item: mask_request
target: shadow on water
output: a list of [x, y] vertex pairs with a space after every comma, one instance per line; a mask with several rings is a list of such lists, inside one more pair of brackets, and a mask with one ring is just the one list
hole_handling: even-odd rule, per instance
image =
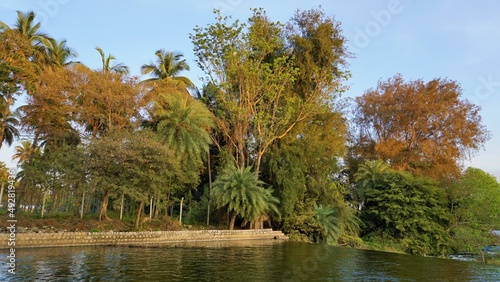
[[[162, 248], [92, 247], [17, 249], [16, 276], [8, 275], [6, 263], [0, 266], [0, 281], [139, 281], [309, 281], [500, 281], [500, 268], [484, 264], [370, 251], [293, 242], [273, 241], [264, 241], [202, 242], [198, 243], [180, 244]], [[0, 250], [0, 256], [6, 258], [8, 250]]]

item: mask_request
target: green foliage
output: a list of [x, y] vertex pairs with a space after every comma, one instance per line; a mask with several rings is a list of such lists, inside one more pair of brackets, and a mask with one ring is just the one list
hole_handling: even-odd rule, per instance
[[212, 141], [209, 134], [209, 130], [215, 126], [213, 114], [208, 110], [204, 104], [185, 95], [175, 94], [161, 94], [155, 104], [153, 119], [157, 120], [157, 130], [163, 141], [182, 158], [187, 158], [192, 160], [199, 165], [205, 156]]
[[291, 240], [297, 241], [310, 242], [316, 242], [322, 238], [322, 231], [321, 227], [318, 223], [314, 218], [314, 207], [315, 201], [311, 199], [305, 198], [301, 198], [294, 206], [293, 212], [288, 216], [284, 219], [282, 228], [283, 232], [289, 236]]
[[107, 201], [106, 197], [112, 196], [117, 197], [123, 193], [127, 195], [133, 200], [141, 202], [146, 202], [150, 196], [155, 195], [158, 191], [165, 193], [170, 186], [168, 180], [173, 179], [180, 174], [180, 166], [179, 161], [170, 150], [159, 141], [154, 133], [147, 130], [143, 130], [132, 133], [125, 131], [114, 132], [102, 138], [93, 140], [89, 146], [89, 158], [90, 186], [95, 188], [103, 194], [103, 200], [102, 205], [107, 205]]
[[[191, 201], [190, 205], [189, 206], [189, 210], [185, 218], [185, 222], [188, 224], [201, 224], [205, 225], [206, 224], [207, 214], [207, 208], [209, 203], [208, 192], [208, 187], [207, 188], [203, 190], [205, 191], [201, 197], [198, 201]], [[211, 206], [211, 210], [213, 209]]]
[[323, 90], [331, 95], [339, 94], [346, 90], [346, 87], [342, 86], [342, 82], [350, 77], [350, 73], [344, 68], [347, 65], [346, 60], [349, 56], [346, 46], [346, 39], [342, 34], [341, 24], [335, 18], [327, 16], [324, 11], [319, 8], [310, 10], [298, 11], [287, 24], [287, 40], [292, 51], [292, 55], [295, 59], [296, 66], [299, 70], [299, 74], [295, 83], [295, 88], [298, 93], [306, 97], [320, 95]]
[[[327, 189], [328, 193], [321, 200], [308, 197], [301, 197], [297, 202], [292, 213], [283, 220], [283, 230], [292, 240], [324, 243], [334, 245], [340, 245], [359, 246], [361, 243], [358, 234], [361, 222], [356, 215], [353, 209], [347, 205], [342, 198], [336, 198], [339, 196], [334, 196], [339, 190], [338, 185], [332, 185]], [[319, 205], [316, 203], [325, 203]]]
[[[228, 212], [232, 213], [233, 217], [232, 222], [234, 225], [234, 218], [238, 215], [250, 222], [255, 222], [262, 216], [270, 212], [280, 214], [276, 206], [280, 201], [272, 195], [273, 189], [262, 187], [265, 183], [258, 179], [257, 174], [251, 171], [251, 167], [239, 169], [234, 166], [231, 166], [221, 173], [213, 184], [212, 193], [212, 197], [217, 208], [226, 208]], [[234, 227], [230, 226], [231, 230]]]
[[102, 69], [100, 70], [104, 73], [108, 73], [112, 72], [125, 75], [129, 73], [129, 70], [128, 66], [124, 65], [123, 63], [119, 63], [112, 65], [111, 62], [116, 59], [113, 55], [109, 54], [107, 57], [104, 52], [100, 47], [99, 47], [94, 48], [98, 51], [101, 57], [102, 65]]
[[[304, 12], [298, 12], [288, 25], [271, 21], [263, 9], [254, 9], [246, 25], [236, 21], [231, 24], [216, 11], [216, 23], [204, 28], [197, 27], [191, 36], [198, 65], [207, 75], [207, 83], [204, 88], [204, 99], [217, 117], [221, 136], [217, 139], [221, 148], [226, 146], [235, 157], [238, 167], [252, 165], [259, 173], [262, 162], [272, 145], [289, 135], [294, 137], [302, 133], [293, 130], [301, 124], [323, 122], [322, 116], [315, 116], [319, 113], [333, 114], [330, 109], [341, 88], [340, 83], [346, 78], [343, 72], [339, 70], [346, 55], [338, 23], [318, 9]], [[342, 143], [333, 142], [343, 148]], [[322, 112], [325, 107], [329, 109]]]
[[342, 230], [339, 218], [336, 210], [330, 207], [320, 205], [314, 208], [315, 213], [314, 218], [321, 227], [322, 231], [322, 236], [321, 241], [328, 243], [333, 243], [337, 241], [338, 237]]
[[399, 244], [405, 252], [414, 254], [443, 255], [447, 250], [449, 237], [445, 229], [451, 217], [446, 207], [445, 193], [429, 180], [419, 178], [403, 172], [387, 171], [380, 173], [374, 178], [374, 174], [366, 173], [376, 162], [366, 164], [360, 168], [361, 172], [358, 176], [358, 181], [364, 184], [366, 203], [361, 212], [360, 216], [364, 223], [363, 234], [367, 239], [372, 236], [388, 239]]
[[[203, 166], [208, 151], [219, 172], [212, 189], [214, 219], [223, 222], [223, 209], [230, 214], [232, 229], [237, 216], [254, 228], [274, 214], [273, 226], [279, 226], [294, 240], [356, 246], [361, 244], [358, 234], [362, 234], [370, 247], [382, 248], [416, 254], [441, 255], [450, 248], [456, 251], [474, 251], [494, 241], [490, 230], [500, 227], [500, 185], [493, 177], [477, 169], [469, 169], [452, 185], [446, 188], [447, 196], [431, 181], [392, 170], [388, 163], [368, 160], [382, 156], [403, 169], [441, 173], [463, 155], [459, 147], [437, 152], [426, 136], [414, 133], [434, 129], [426, 125], [426, 121], [453, 122], [458, 119], [422, 119], [423, 114], [407, 115], [419, 111], [430, 116], [446, 116], [449, 112], [428, 110], [428, 99], [422, 99], [422, 109], [403, 103], [405, 111], [397, 110], [401, 124], [423, 124], [422, 130], [412, 129], [408, 132], [422, 138], [415, 148], [404, 147], [395, 127], [393, 140], [373, 140], [361, 134], [357, 144], [346, 153], [347, 124], [339, 98], [346, 88], [342, 83], [351, 76], [345, 68], [349, 55], [339, 22], [319, 9], [298, 12], [285, 24], [270, 20], [263, 9], [255, 9], [245, 23], [229, 20], [216, 11], [216, 22], [204, 28], [196, 27], [191, 37], [198, 66], [207, 74], [201, 100], [195, 100], [185, 91], [193, 82], [177, 74], [189, 68], [181, 54], [157, 50], [157, 61], [142, 66], [142, 73], [151, 75], [150, 83], [138, 83], [137, 79], [125, 76], [129, 69], [122, 64], [111, 65], [116, 59], [97, 48], [102, 60], [102, 70], [94, 71], [70, 61], [77, 54], [62, 41], [58, 42], [42, 32], [33, 12], [18, 13], [18, 22], [11, 28], [0, 21], [0, 141], [9, 143], [17, 136], [19, 124], [35, 135], [34, 139], [17, 147], [15, 156], [19, 161], [19, 203], [26, 206], [41, 206], [45, 190], [52, 193], [47, 196], [45, 216], [64, 217], [77, 213], [83, 198], [87, 211], [100, 209], [99, 218], [111, 206], [113, 218], [118, 217], [122, 196], [125, 200], [125, 220], [140, 222], [140, 215], [153, 198], [156, 212], [163, 210], [173, 211], [181, 196], [185, 198], [187, 221], [191, 223], [205, 223], [209, 195], [199, 196], [200, 172], [206, 175]], [[460, 92], [455, 84], [437, 80], [424, 84], [418, 81], [407, 84], [396, 76], [365, 95], [358, 105], [367, 107], [354, 126], [373, 131], [366, 116], [384, 116], [389, 126], [395, 126], [393, 106], [413, 99], [398, 99], [399, 90], [414, 84], [439, 99], [450, 97], [466, 112], [477, 108], [466, 103], [456, 102]], [[474, 151], [488, 137], [476, 112], [471, 113], [473, 134], [480, 139], [464, 143], [465, 148]], [[22, 108], [20, 121], [10, 109], [21, 90], [29, 91], [28, 105]], [[348, 162], [351, 184], [341, 177], [340, 158]], [[441, 153], [451, 153], [452, 159], [428, 159]], [[368, 95], [383, 89], [390, 97], [379, 101], [380, 95]], [[387, 108], [385, 112], [368, 106], [378, 103]], [[443, 160], [438, 167], [428, 165]], [[415, 123], [404, 121], [414, 117]], [[274, 188], [265, 188], [267, 182]]]
[[365, 202], [366, 198], [366, 192], [370, 187], [374, 187], [378, 181], [382, 180], [386, 175], [387, 173], [392, 172], [391, 168], [389, 164], [381, 160], [377, 160], [375, 161], [367, 161], [364, 165], [360, 166], [358, 171], [354, 175], [356, 183], [353, 193], [354, 199], [358, 205], [358, 209], [361, 210]]
[[182, 76], [178, 76], [179, 73], [185, 70], [189, 70], [190, 69], [184, 58], [182, 59], [183, 55], [180, 53], [172, 52], [168, 52], [162, 49], [160, 49], [155, 52], [157, 58], [156, 63], [145, 64], [141, 66], [141, 74], [149, 74], [153, 77], [145, 81], [150, 81], [161, 80], [169, 78], [179, 81], [183, 83], [188, 87], [193, 87], [194, 85], [189, 78]]
[[451, 220], [450, 232], [452, 236], [453, 249], [456, 251], [462, 251], [477, 252], [486, 245], [496, 244], [499, 240], [492, 235], [491, 230], [500, 228], [500, 185], [494, 177], [479, 169], [475, 168], [468, 168], [457, 182], [452, 185], [448, 190], [448, 197], [450, 202]]

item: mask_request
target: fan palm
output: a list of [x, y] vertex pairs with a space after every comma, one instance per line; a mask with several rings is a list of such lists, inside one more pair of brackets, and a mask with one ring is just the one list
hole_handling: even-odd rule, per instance
[[330, 244], [337, 244], [340, 238], [358, 233], [361, 221], [356, 216], [350, 207], [346, 204], [339, 204], [335, 207], [320, 205], [314, 207], [314, 220], [318, 225], [321, 230], [321, 234], [318, 240], [323, 243]]
[[152, 62], [150, 64], [146, 64], [141, 67], [141, 74], [148, 74], [153, 77], [144, 81], [164, 80], [163, 79], [171, 78], [175, 80], [181, 81], [188, 87], [193, 87], [194, 85], [189, 78], [182, 76], [177, 76], [181, 71], [190, 69], [184, 58], [182, 59], [183, 55], [181, 53], [169, 52], [162, 49], [155, 51], [156, 58], [156, 63]]
[[342, 231], [342, 227], [336, 210], [328, 206], [319, 205], [315, 207], [315, 211], [314, 220], [318, 223], [322, 230], [322, 241], [325, 243], [333, 243], [337, 240], [339, 236]]
[[364, 204], [366, 190], [374, 187], [377, 181], [381, 179], [383, 176], [391, 171], [391, 168], [389, 164], [381, 160], [371, 160], [373, 161], [368, 161], [361, 165], [357, 171], [354, 176], [357, 183], [355, 191], [360, 202], [358, 209], [361, 210]]
[[95, 49], [100, 53], [102, 62], [102, 71], [105, 73], [114, 72], [119, 74], [123, 74], [125, 75], [129, 73], [129, 69], [128, 66], [127, 66], [122, 63], [111, 65], [111, 61], [116, 60], [116, 59], [113, 55], [109, 54], [107, 57], [104, 52], [100, 47], [96, 47]]
[[280, 201], [272, 195], [273, 190], [263, 188], [264, 182], [258, 179], [258, 175], [251, 171], [250, 167], [238, 169], [233, 165], [221, 174], [213, 184], [212, 196], [215, 201], [217, 208], [226, 207], [231, 216], [228, 229], [233, 230], [236, 217], [239, 215], [248, 221], [255, 221], [261, 216], [271, 211], [278, 213], [277, 205]]
[[207, 152], [212, 141], [210, 137], [209, 130], [214, 127], [214, 116], [202, 102], [193, 99], [189, 96], [180, 94], [170, 95], [163, 94], [155, 104], [154, 113], [154, 118], [158, 132], [169, 147], [178, 152], [180, 156], [184, 156], [192, 159], [196, 161], [201, 161], [206, 152]]

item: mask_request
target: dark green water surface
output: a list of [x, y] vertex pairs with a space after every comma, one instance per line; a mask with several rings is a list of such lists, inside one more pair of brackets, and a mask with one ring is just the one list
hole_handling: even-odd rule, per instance
[[74, 247], [23, 249], [17, 249], [16, 274], [12, 275], [7, 272], [7, 250], [0, 250], [0, 256], [4, 258], [0, 270], [0, 281], [193, 281], [384, 281], [500, 281], [500, 267], [471, 262], [464, 262], [445, 259], [430, 258], [302, 243], [277, 241], [252, 241], [248, 242], [202, 243], [178, 247], [160, 248], [96, 247]]

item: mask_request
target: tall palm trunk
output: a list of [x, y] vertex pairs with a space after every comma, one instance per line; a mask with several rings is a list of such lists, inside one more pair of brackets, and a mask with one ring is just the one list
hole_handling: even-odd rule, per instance
[[229, 230], [234, 230], [234, 226], [237, 214], [236, 211], [233, 210], [231, 216], [229, 224]]

